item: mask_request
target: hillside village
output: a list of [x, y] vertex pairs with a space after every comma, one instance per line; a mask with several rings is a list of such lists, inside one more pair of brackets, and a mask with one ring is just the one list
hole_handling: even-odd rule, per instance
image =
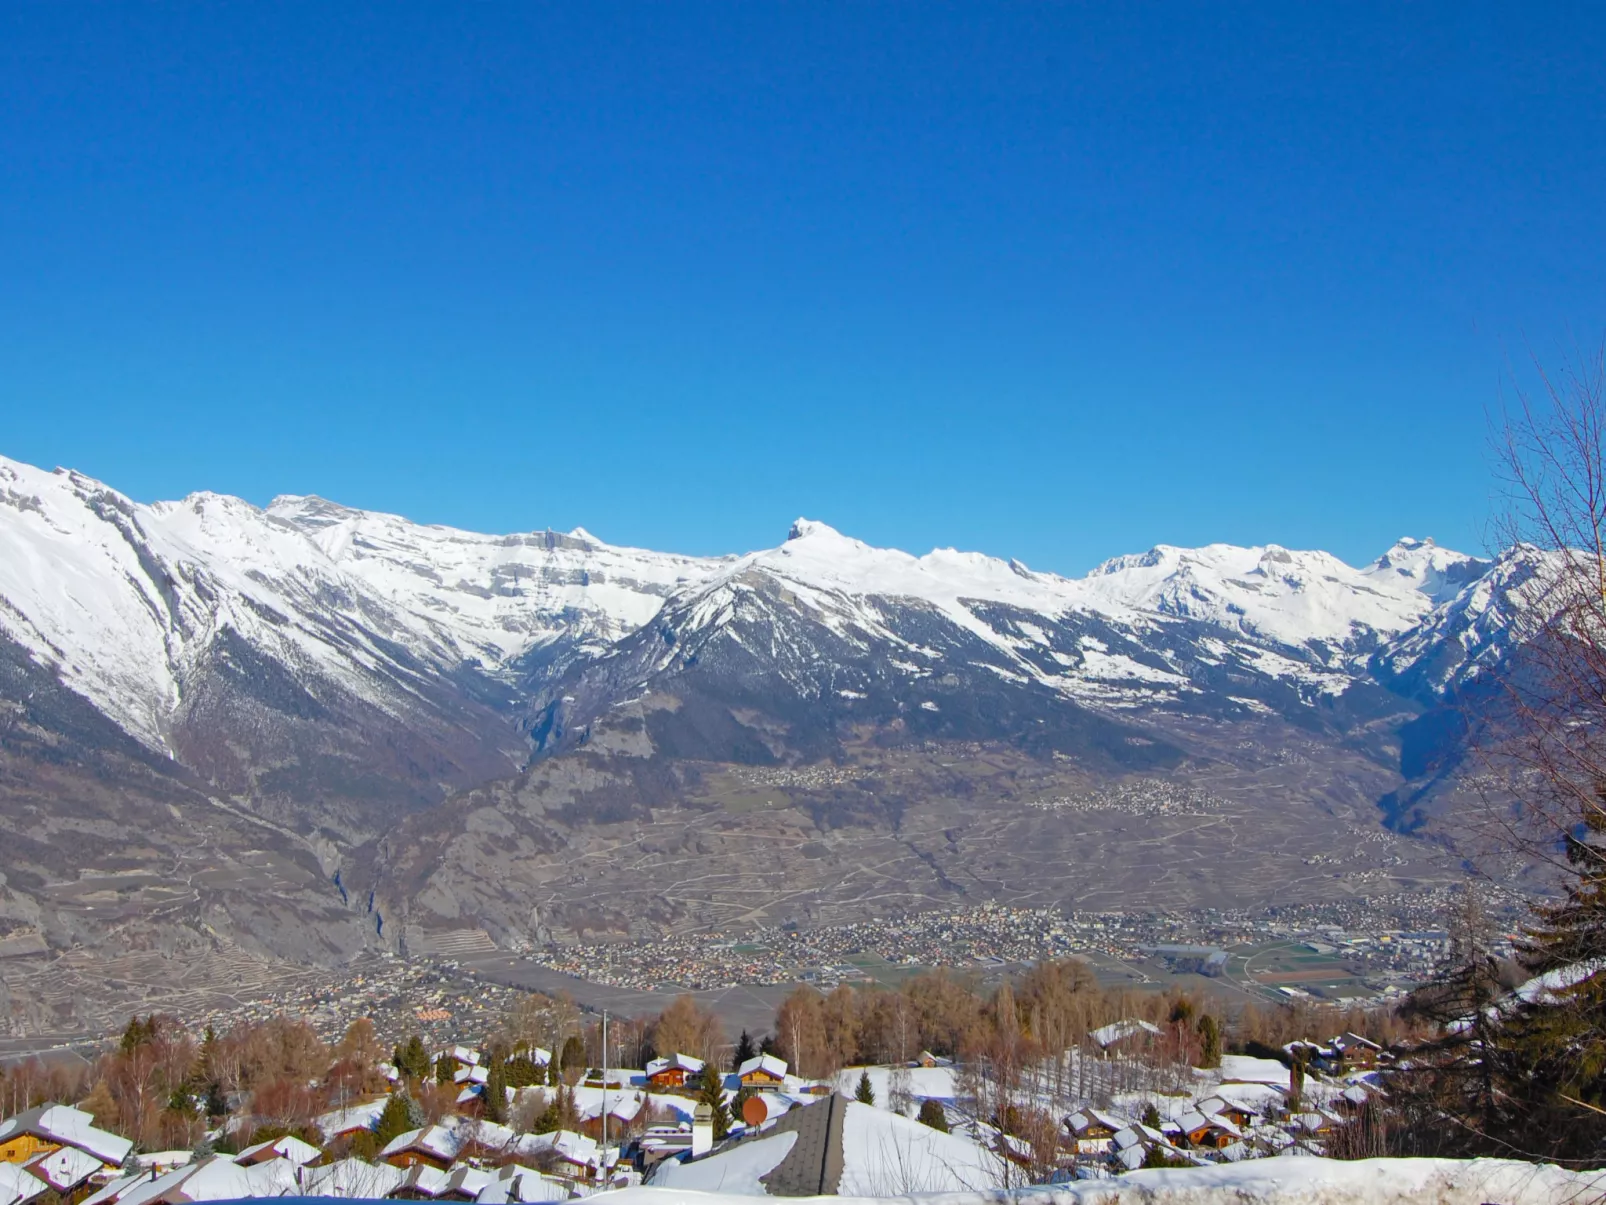
[[165, 1016], [138, 1017], [88, 1071], [33, 1061], [12, 1067], [0, 1082], [0, 1205], [147, 1205], [271, 1196], [381, 1197], [501, 1203], [562, 1200], [640, 1183], [774, 1195], [869, 1194], [981, 1189], [1107, 1178], [1141, 1168], [1203, 1166], [1272, 1157], [1364, 1155], [1379, 1074], [1394, 1056], [1384, 1042], [1341, 1027], [1388, 1022], [1320, 1008], [1217, 1022], [1186, 995], [1125, 997], [1099, 990], [1076, 963], [1043, 963], [986, 997], [942, 971], [918, 978], [900, 992], [798, 989], [780, 1005], [770, 1037], [729, 1039], [718, 1019], [686, 995], [649, 1019], [589, 1017], [564, 998], [524, 995], [479, 1039], [433, 1046], [415, 1031], [386, 1044], [367, 1018], [327, 1044], [305, 1022], [282, 1017], [193, 1034]]

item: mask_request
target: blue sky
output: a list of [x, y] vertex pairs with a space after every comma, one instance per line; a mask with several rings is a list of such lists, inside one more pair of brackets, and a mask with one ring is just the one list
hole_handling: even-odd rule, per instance
[[802, 513], [879, 544], [974, 547], [1067, 573], [1154, 543], [1281, 542], [1364, 560], [1407, 532], [1480, 548], [1492, 503], [1485, 420], [1511, 363], [1598, 341], [1606, 326], [1606, 12], [1600, 5], [536, 4], [416, 5], [4, 5], [0, 22], [0, 454], [83, 469], [144, 500], [211, 488], [257, 501], [299, 491], [482, 530], [585, 527], [612, 541], [703, 553], [773, 545]]

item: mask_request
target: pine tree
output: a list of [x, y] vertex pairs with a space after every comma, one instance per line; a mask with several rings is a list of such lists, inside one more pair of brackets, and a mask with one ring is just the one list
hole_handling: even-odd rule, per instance
[[584, 1044], [578, 1036], [572, 1035], [563, 1043], [561, 1051], [561, 1070], [566, 1072], [584, 1069], [586, 1058]]
[[727, 1136], [730, 1126], [730, 1117], [725, 1106], [722, 1076], [711, 1062], [705, 1066], [697, 1099], [710, 1107], [715, 1141], [720, 1140]]
[[738, 1070], [743, 1063], [754, 1057], [757, 1052], [752, 1038], [749, 1032], [743, 1028], [741, 1033], [732, 1058], [731, 1071]]
[[393, 1054], [393, 1061], [399, 1073], [411, 1079], [422, 1080], [428, 1077], [431, 1071], [431, 1065], [427, 1050], [421, 1037], [415, 1033], [403, 1044], [397, 1047]]
[[939, 1101], [928, 1098], [922, 1101], [917, 1118], [918, 1122], [946, 1134], [950, 1129], [945, 1110]]
[[753, 1089], [743, 1083], [737, 1089], [729, 1103], [728, 1110], [732, 1125], [746, 1126], [745, 1107], [746, 1102], [756, 1094]]
[[518, 1054], [506, 1063], [504, 1071], [505, 1081], [509, 1087], [518, 1088], [545, 1083], [546, 1079], [546, 1071], [526, 1054]]
[[456, 1061], [443, 1053], [434, 1063], [434, 1077], [438, 1083], [445, 1085], [454, 1082], [457, 1066]]
[[380, 1149], [397, 1137], [414, 1128], [410, 1123], [409, 1108], [410, 1098], [405, 1091], [398, 1091], [390, 1096], [374, 1127], [375, 1139]]
[[876, 1098], [867, 1070], [863, 1070], [859, 1079], [855, 1094], [856, 1100], [864, 1104], [874, 1106]]
[[1141, 1118], [1141, 1124], [1153, 1130], [1160, 1130], [1162, 1122], [1157, 1107], [1154, 1103], [1150, 1102], [1146, 1105]]
[[501, 1059], [493, 1057], [484, 1089], [484, 1116], [487, 1121], [503, 1124], [507, 1118], [506, 1083], [505, 1065]]
[[1199, 1067], [1206, 1069], [1220, 1068], [1222, 1054], [1220, 1029], [1214, 1017], [1209, 1014], [1203, 1014], [1199, 1019], [1197, 1027], [1200, 1040], [1201, 1051]]

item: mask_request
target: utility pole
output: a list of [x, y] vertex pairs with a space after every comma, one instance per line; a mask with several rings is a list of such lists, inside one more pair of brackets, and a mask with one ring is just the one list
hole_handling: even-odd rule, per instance
[[608, 1084], [607, 1080], [608, 1066], [608, 1014], [605, 1008], [602, 1013], [601, 1043], [602, 1103], [602, 1171], [604, 1176], [608, 1177]]

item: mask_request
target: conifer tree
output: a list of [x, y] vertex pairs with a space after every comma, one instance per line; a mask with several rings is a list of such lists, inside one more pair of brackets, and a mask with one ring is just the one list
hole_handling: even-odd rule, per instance
[[484, 1117], [488, 1122], [503, 1123], [507, 1120], [506, 1077], [505, 1064], [501, 1059], [493, 1056], [484, 1091]]
[[380, 1149], [397, 1137], [413, 1128], [408, 1107], [410, 1099], [405, 1091], [398, 1090], [390, 1096], [374, 1127], [375, 1139]]
[[856, 1100], [867, 1105], [874, 1105], [876, 1100], [875, 1094], [867, 1070], [862, 1070], [855, 1093]]
[[755, 1056], [757, 1052], [752, 1037], [747, 1030], [743, 1029], [741, 1033], [732, 1058], [731, 1071], [738, 1070], [743, 1063]]
[[715, 1140], [720, 1140], [727, 1136], [730, 1126], [730, 1116], [725, 1106], [722, 1076], [711, 1062], [705, 1066], [697, 1099], [701, 1103], [710, 1106]]
[[1199, 1019], [1197, 1028], [1200, 1040], [1201, 1053], [1199, 1067], [1206, 1069], [1220, 1068], [1222, 1054], [1220, 1029], [1214, 1017], [1209, 1014], [1204, 1014]]
[[917, 1118], [920, 1123], [944, 1133], [949, 1132], [949, 1125], [944, 1108], [939, 1101], [928, 1097], [921, 1104]]

